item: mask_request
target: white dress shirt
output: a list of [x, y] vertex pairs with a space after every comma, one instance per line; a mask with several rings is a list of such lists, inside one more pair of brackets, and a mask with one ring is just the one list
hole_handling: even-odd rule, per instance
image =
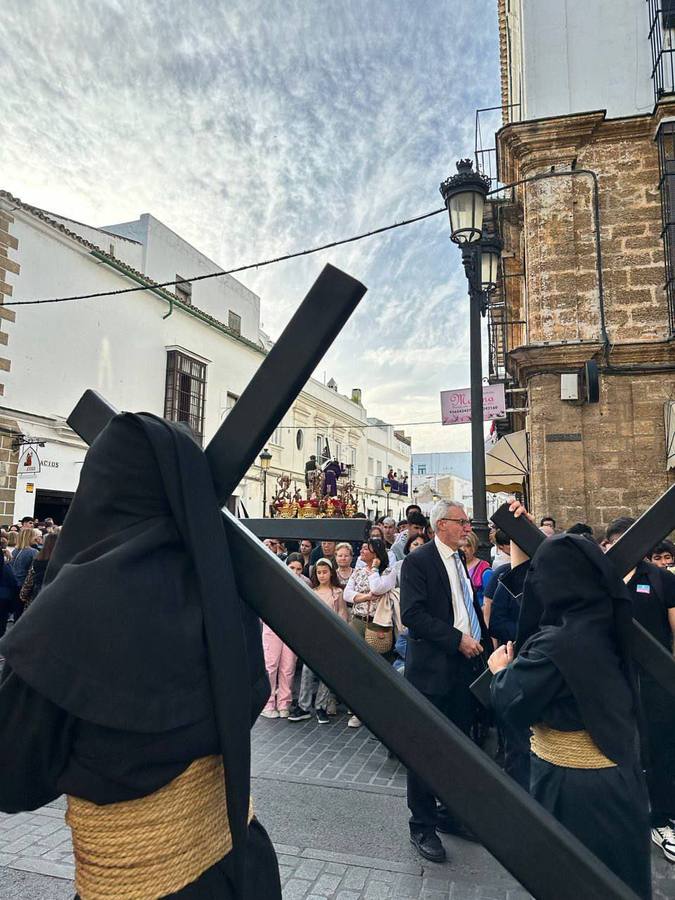
[[[451, 588], [454, 620], [453, 627], [466, 634], [471, 635], [471, 630], [468, 612], [464, 600], [463, 590], [459, 580], [460, 576], [454, 557], [456, 553], [452, 548], [440, 541], [436, 534], [434, 541], [447, 572]], [[466, 577], [463, 573], [462, 577]]]

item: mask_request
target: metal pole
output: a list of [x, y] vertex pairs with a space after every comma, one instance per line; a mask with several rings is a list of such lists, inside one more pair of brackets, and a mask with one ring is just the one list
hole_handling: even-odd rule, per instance
[[479, 539], [479, 556], [489, 560], [490, 545], [486, 503], [485, 456], [483, 416], [482, 358], [481, 331], [481, 309], [483, 301], [483, 294], [480, 282], [480, 243], [465, 243], [461, 245], [463, 262], [469, 286], [470, 318], [470, 366], [471, 412], [472, 482], [473, 506], [473, 529]]
[[263, 467], [262, 471], [263, 485], [263, 519], [267, 516], [266, 489], [266, 480], [267, 472]]

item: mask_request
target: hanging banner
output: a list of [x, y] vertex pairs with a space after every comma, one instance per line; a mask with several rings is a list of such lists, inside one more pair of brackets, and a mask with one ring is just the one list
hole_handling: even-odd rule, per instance
[[41, 468], [40, 460], [36, 449], [29, 446], [23, 452], [20, 457], [17, 470], [17, 475], [37, 474], [40, 472]]
[[[471, 422], [471, 388], [441, 391], [441, 417], [443, 425], [461, 424]], [[483, 421], [505, 418], [506, 412], [505, 392], [503, 383], [493, 385], [483, 385]]]

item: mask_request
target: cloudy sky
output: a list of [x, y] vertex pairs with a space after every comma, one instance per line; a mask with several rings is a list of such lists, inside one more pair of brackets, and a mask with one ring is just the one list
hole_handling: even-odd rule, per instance
[[[454, 171], [454, 160], [474, 152], [474, 109], [499, 103], [497, 0], [139, 0], [3, 0], [0, 39], [4, 65], [0, 185], [25, 201], [94, 225], [129, 220], [149, 211], [226, 268], [321, 244], [441, 207], [438, 183]], [[449, 243], [447, 217], [443, 215], [362, 242], [239, 276], [261, 296], [264, 327], [275, 338], [323, 264], [329, 261], [363, 281], [370, 291], [316, 374], [335, 377], [342, 393], [361, 386], [369, 413], [394, 424], [439, 420], [439, 390], [468, 385], [467, 299], [457, 250]], [[468, 426], [410, 428], [416, 451], [469, 448]]]

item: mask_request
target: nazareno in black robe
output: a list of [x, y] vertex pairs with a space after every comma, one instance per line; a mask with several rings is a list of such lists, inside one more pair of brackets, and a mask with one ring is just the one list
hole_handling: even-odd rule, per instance
[[582, 537], [562, 535], [545, 540], [533, 558], [525, 581], [520, 628], [531, 631], [536, 610], [540, 627], [525, 641], [515, 661], [495, 676], [490, 687], [496, 715], [517, 729], [540, 723], [559, 731], [586, 730], [602, 753], [617, 765], [609, 769], [561, 768], [531, 754], [530, 793], [642, 898], [651, 898], [649, 804], [640, 759], [638, 731], [639, 703], [629, 650], [631, 607], [627, 590], [598, 547]]
[[270, 693], [262, 653], [259, 620], [237, 594], [223, 521], [205, 454], [184, 427], [144, 413], [117, 415], [96, 439], [86, 456], [79, 485], [49, 565], [40, 595], [0, 644], [6, 662], [0, 693], [0, 809], [7, 812], [34, 809], [65, 792], [102, 805], [145, 796], [173, 780], [198, 757], [222, 753], [234, 850], [175, 897], [257, 898], [281, 896], [275, 855], [263, 828], [255, 821], [247, 828], [250, 781], [250, 728]]

